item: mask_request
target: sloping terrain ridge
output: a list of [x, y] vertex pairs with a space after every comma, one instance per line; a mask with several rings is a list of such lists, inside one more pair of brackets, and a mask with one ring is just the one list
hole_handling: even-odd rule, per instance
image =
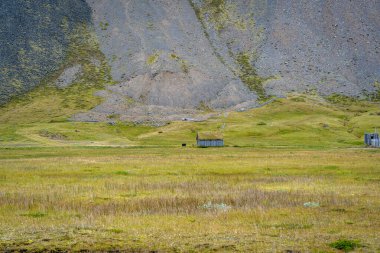
[[[254, 107], [271, 96], [283, 96], [290, 92], [316, 92], [322, 95], [339, 94], [362, 98], [377, 92], [380, 75], [380, 14], [380, 3], [374, 0], [362, 1], [329, 1], [325, 0], [309, 1], [246, 0], [242, 1], [214, 0], [117, 0], [45, 1], [7, 0], [1, 2], [0, 18], [5, 25], [0, 30], [1, 53], [0, 68], [0, 104], [6, 103], [13, 97], [28, 92], [42, 83], [64, 90], [71, 85], [85, 85], [100, 87], [95, 95], [102, 98], [103, 102], [90, 110], [72, 116], [75, 121], [105, 121], [113, 117], [121, 120], [178, 119], [213, 109], [244, 109]], [[82, 53], [91, 47], [92, 52]], [[97, 73], [95, 79], [90, 73]]]

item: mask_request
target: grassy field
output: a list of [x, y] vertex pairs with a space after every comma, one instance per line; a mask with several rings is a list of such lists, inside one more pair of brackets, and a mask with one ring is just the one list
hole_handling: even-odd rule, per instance
[[[320, 150], [300, 150], [233, 148], [214, 149], [178, 148], [30, 148], [0, 149], [0, 213], [2, 220], [0, 227], [1, 249], [52, 250], [103, 250], [196, 252], [229, 251], [284, 252], [288, 250], [307, 252], [335, 252], [328, 244], [342, 239], [358, 241], [362, 247], [357, 248], [358, 252], [378, 252], [380, 248], [380, 181], [379, 152], [375, 150], [354, 149]], [[317, 206], [308, 206], [308, 202], [316, 202]]]
[[[362, 142], [363, 133], [380, 127], [380, 107], [375, 103], [341, 100], [328, 102], [316, 96], [295, 95], [285, 99], [281, 99], [264, 107], [244, 112], [221, 113], [206, 122], [175, 122], [159, 128], [122, 123], [115, 124], [66, 122], [64, 111], [58, 122], [49, 120], [45, 113], [33, 114], [29, 104], [15, 102], [12, 106], [23, 118], [12, 112], [12, 107], [0, 107], [0, 251], [74, 251], [185, 252], [337, 252], [341, 250], [361, 252], [380, 252], [380, 150], [364, 148]], [[196, 132], [204, 130], [223, 131], [227, 148], [193, 148]], [[181, 143], [187, 143], [189, 147], [181, 148]]]

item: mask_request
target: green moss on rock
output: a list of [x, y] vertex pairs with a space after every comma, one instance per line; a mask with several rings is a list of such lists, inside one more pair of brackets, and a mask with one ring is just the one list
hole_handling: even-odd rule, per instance
[[344, 105], [351, 105], [356, 103], [360, 100], [354, 98], [339, 94], [334, 93], [326, 97], [326, 100], [330, 102], [330, 103]]
[[147, 61], [146, 60], [147, 65], [152, 65], [157, 62], [158, 59], [160, 55], [159, 52], [157, 52], [153, 54], [148, 56]]
[[190, 67], [187, 61], [182, 58], [179, 56], [173, 53], [171, 53], [170, 56], [170, 58], [174, 60], [178, 63], [180, 64], [180, 69], [181, 67], [182, 72], [188, 74], [189, 72]]
[[271, 78], [260, 77], [257, 73], [252, 62], [254, 62], [256, 57], [254, 57], [255, 53], [240, 52], [233, 48], [234, 40], [232, 37], [226, 44], [230, 57], [235, 59], [236, 66], [230, 66], [216, 49], [207, 31], [210, 27], [216, 30], [221, 37], [222, 30], [227, 27], [231, 27], [238, 30], [246, 30], [248, 29], [253, 32], [253, 41], [260, 44], [263, 39], [264, 30], [257, 27], [252, 15], [245, 16], [241, 16], [237, 13], [235, 4], [227, 2], [224, 0], [203, 0], [199, 5], [190, 0], [189, 1], [202, 25], [204, 31], [219, 60], [245, 83], [249, 89], [257, 94], [260, 100], [268, 100], [264, 87], [264, 82]]
[[[14, 98], [7, 104], [0, 108], [0, 122], [28, 123], [33, 122], [65, 121], [76, 113], [83, 112], [93, 108], [101, 102], [101, 98], [94, 96], [95, 91], [103, 89], [106, 84], [113, 83], [110, 72], [110, 68], [106, 59], [100, 49], [94, 32], [91, 27], [84, 24], [79, 24], [69, 36], [70, 41], [64, 62], [57, 71], [46, 77], [40, 84], [40, 85], [25, 95]], [[66, 88], [58, 88], [56, 85], [57, 78], [67, 69], [78, 64], [82, 66], [82, 73], [71, 85]]]
[[73, 33], [78, 24], [91, 24], [91, 10], [85, 1], [68, 0], [66, 1], [51, 1], [47, 3], [43, 0], [36, 0], [34, 1], [5, 1], [2, 10], [4, 25], [7, 29], [3, 30], [1, 34], [2, 46], [2, 58], [0, 62], [0, 104], [5, 104], [15, 97], [20, 96], [32, 90], [39, 85], [46, 76], [56, 72], [64, 62], [70, 40], [69, 36]]
[[264, 87], [264, 82], [268, 80], [268, 78], [263, 78], [258, 75], [256, 70], [251, 64], [251, 58], [249, 54], [247, 53], [240, 53], [236, 56], [236, 60], [237, 64], [240, 68], [238, 72], [238, 74], [242, 81], [247, 85], [250, 90], [256, 92], [260, 99], [266, 99], [267, 97]]

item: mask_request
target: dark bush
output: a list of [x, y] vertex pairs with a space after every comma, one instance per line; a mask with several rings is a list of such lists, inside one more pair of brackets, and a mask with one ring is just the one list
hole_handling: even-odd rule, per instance
[[339, 250], [343, 250], [344, 252], [348, 252], [353, 250], [358, 247], [361, 247], [360, 243], [357, 241], [342, 239], [339, 240], [328, 245], [331, 247]]

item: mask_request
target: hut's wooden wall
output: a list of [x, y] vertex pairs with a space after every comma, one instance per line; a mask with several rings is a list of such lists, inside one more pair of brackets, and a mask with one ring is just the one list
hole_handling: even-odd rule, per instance
[[200, 147], [223, 147], [224, 145], [224, 141], [222, 140], [197, 140], [197, 145]]

